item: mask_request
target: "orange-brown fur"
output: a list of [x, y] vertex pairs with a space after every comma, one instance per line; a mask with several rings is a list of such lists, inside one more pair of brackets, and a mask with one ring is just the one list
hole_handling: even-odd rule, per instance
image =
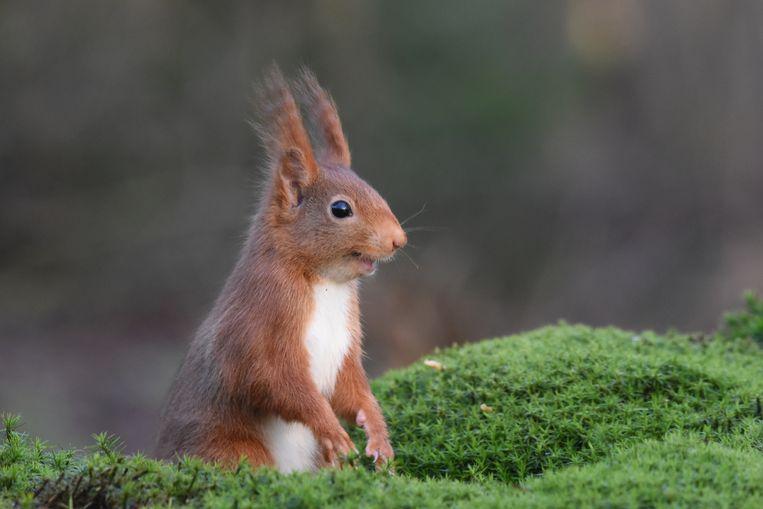
[[[367, 260], [388, 258], [406, 242], [405, 234], [384, 200], [350, 169], [350, 155], [334, 103], [309, 72], [304, 72], [297, 86], [303, 104], [323, 141], [315, 152], [288, 84], [275, 67], [268, 75], [258, 96], [261, 120], [259, 131], [269, 159], [265, 190], [238, 261], [214, 307], [194, 339], [172, 387], [162, 420], [157, 453], [161, 458], [187, 453], [233, 466], [243, 455], [254, 465], [273, 464], [273, 458], [263, 439], [262, 420], [271, 415], [306, 425], [316, 437], [325, 463], [333, 464], [337, 456], [348, 453], [354, 446], [336, 416], [365, 427], [368, 438], [366, 453], [381, 460], [394, 457], [382, 412], [370, 389], [361, 361], [361, 331], [356, 279], [367, 271]], [[310, 358], [303, 341], [313, 308], [311, 289], [317, 281], [328, 279], [348, 282], [352, 290], [349, 324], [351, 342], [329, 399], [320, 393], [310, 375]], [[340, 220], [330, 217], [329, 203], [338, 196], [352, 203], [354, 217]]]

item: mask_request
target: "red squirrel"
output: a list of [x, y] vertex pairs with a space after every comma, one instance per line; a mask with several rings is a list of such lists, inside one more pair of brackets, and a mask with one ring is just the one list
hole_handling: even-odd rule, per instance
[[[362, 363], [360, 312], [358, 298], [359, 278], [374, 272], [379, 262], [388, 261], [407, 241], [406, 233], [384, 199], [352, 170], [350, 153], [333, 100], [306, 69], [291, 87], [274, 65], [257, 94], [260, 118], [257, 128], [267, 155], [266, 185], [239, 258], [209, 316], [198, 331], [171, 388], [162, 419], [156, 455], [166, 458], [185, 453], [233, 467], [244, 456], [253, 466], [270, 465], [282, 471], [311, 470], [336, 463], [356, 448], [337, 417], [364, 428], [367, 438], [366, 453], [379, 465], [394, 458], [381, 408], [372, 393]], [[314, 150], [292, 90], [317, 131]]]

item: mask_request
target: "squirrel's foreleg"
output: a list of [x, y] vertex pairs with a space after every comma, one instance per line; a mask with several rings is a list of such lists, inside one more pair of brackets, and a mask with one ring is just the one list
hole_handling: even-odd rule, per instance
[[338, 375], [336, 385], [331, 400], [331, 405], [337, 413], [349, 423], [354, 423], [363, 428], [367, 437], [366, 455], [373, 457], [377, 466], [381, 466], [385, 462], [394, 459], [394, 453], [389, 440], [387, 427], [379, 405], [371, 390], [361, 362], [359, 347], [346, 356], [343, 366]]

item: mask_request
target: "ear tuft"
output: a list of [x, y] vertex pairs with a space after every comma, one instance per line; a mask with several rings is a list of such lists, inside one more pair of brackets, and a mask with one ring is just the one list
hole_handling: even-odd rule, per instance
[[301, 114], [288, 85], [277, 65], [273, 64], [267, 73], [260, 86], [256, 88], [256, 103], [255, 107], [258, 119], [254, 125], [270, 160], [277, 165], [281, 165], [285, 153], [296, 150], [288, 159], [299, 157], [310, 181], [318, 175], [318, 168], [309, 138], [303, 124]]
[[326, 90], [321, 87], [314, 74], [308, 69], [303, 67], [296, 85], [297, 92], [308, 113], [308, 117], [321, 135], [324, 146], [321, 154], [321, 158], [333, 163], [349, 167], [351, 163], [350, 151], [345, 137], [342, 128], [335, 103]]

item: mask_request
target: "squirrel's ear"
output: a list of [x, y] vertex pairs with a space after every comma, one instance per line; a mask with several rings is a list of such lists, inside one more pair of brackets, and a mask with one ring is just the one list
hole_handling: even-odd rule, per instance
[[313, 73], [304, 67], [297, 83], [297, 89], [299, 96], [305, 107], [311, 122], [322, 136], [323, 144], [320, 157], [328, 162], [350, 167], [351, 162], [350, 151], [345, 137], [342, 128], [335, 103], [328, 93], [321, 87]]
[[283, 153], [277, 165], [274, 186], [275, 198], [281, 208], [290, 209], [298, 206], [302, 203], [304, 189], [312, 182], [312, 178], [311, 173], [308, 169], [308, 164], [304, 154], [298, 148], [290, 148]]
[[261, 85], [256, 91], [256, 107], [259, 119], [254, 125], [275, 171], [276, 183], [285, 178], [302, 186], [309, 185], [318, 174], [318, 167], [307, 132], [304, 127], [300, 113], [290, 89], [278, 67], [274, 64], [266, 75]]

